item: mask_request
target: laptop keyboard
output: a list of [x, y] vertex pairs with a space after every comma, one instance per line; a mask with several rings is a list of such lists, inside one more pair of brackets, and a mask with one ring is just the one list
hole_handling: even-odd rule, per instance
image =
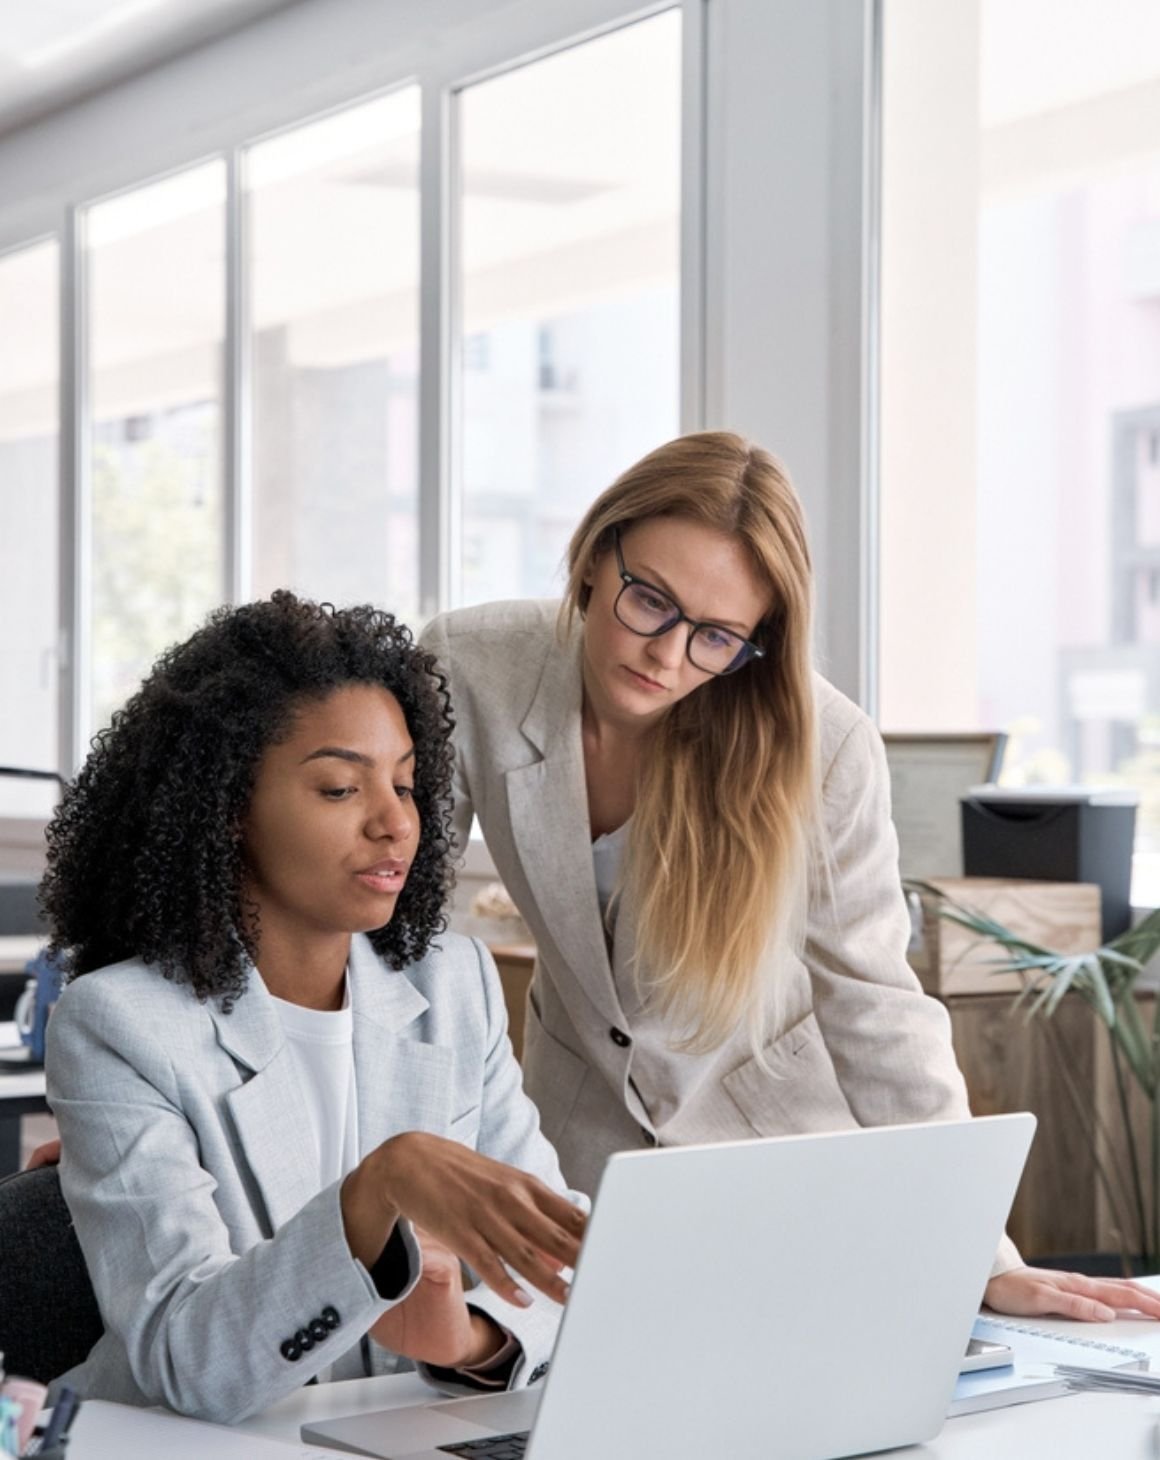
[[454, 1455], [471, 1457], [471, 1460], [521, 1460], [525, 1455], [530, 1431], [526, 1431], [491, 1437], [471, 1442], [463, 1442], [436, 1447], [442, 1452]]

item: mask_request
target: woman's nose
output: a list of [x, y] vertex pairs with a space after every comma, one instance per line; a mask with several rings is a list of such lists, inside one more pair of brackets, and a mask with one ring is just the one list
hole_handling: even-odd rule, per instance
[[393, 841], [405, 840], [412, 831], [417, 819], [412, 802], [404, 800], [393, 792], [379, 800], [368, 817], [366, 829], [368, 835], [375, 839], [385, 839]]
[[690, 629], [685, 623], [678, 621], [671, 629], [649, 641], [651, 658], [658, 665], [671, 670], [676, 669], [685, 655]]

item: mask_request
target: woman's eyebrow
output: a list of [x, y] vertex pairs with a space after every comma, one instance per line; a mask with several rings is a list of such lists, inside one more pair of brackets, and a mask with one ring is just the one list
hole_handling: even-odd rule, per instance
[[372, 757], [346, 748], [325, 746], [313, 751], [302, 759], [300, 765], [319, 758], [335, 758], [348, 762], [372, 768], [375, 763]]
[[[633, 577], [645, 577], [650, 585], [662, 588], [679, 608], [684, 612], [684, 607], [681, 600], [658, 571], [650, 568], [645, 564], [642, 574], [638, 575], [630, 569]], [[744, 638], [751, 631], [739, 621], [732, 621], [714, 617], [697, 621], [739, 631]]]
[[[326, 746], [313, 751], [303, 758], [300, 764], [323, 758], [334, 758], [371, 768], [375, 766], [375, 758], [347, 748]], [[415, 749], [413, 745], [396, 761], [396, 767], [401, 766], [415, 758]]]

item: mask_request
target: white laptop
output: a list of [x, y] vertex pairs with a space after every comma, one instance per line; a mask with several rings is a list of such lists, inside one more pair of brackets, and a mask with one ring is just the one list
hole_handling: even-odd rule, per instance
[[549, 1373], [543, 1383], [517, 1393], [450, 1400], [303, 1425], [302, 1439], [388, 1460], [488, 1460], [526, 1455], [527, 1460], [716, 1460], [824, 1460], [925, 1441], [943, 1422], [1035, 1126], [1034, 1116], [1017, 1114], [960, 1122], [914, 1125], [618, 1154], [607, 1162]]

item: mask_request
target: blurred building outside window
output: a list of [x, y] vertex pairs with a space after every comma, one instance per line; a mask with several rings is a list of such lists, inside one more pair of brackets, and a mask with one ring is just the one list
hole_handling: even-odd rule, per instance
[[954, 6], [884, 0], [880, 722], [896, 731], [1001, 729], [1010, 735], [1004, 780], [1013, 784], [1073, 782], [1130, 786], [1141, 794], [1133, 900], [1160, 904], [1160, 131], [1143, 121], [1160, 107], [1160, 10], [1148, 0], [1111, 0], [1096, 19], [1088, 0], [967, 0]]
[[163, 649], [187, 636], [224, 597], [222, 459], [222, 390], [225, 307], [225, 165], [219, 159], [90, 206], [85, 217], [89, 348], [88, 431], [91, 468], [91, 599], [86, 606], [91, 626], [91, 665], [87, 722], [93, 731], [106, 725]]
[[469, 86], [458, 97], [461, 414], [457, 422], [462, 551], [456, 602], [558, 594], [566, 542], [587, 506], [626, 466], [679, 431], [679, 275], [681, 15], [675, 8]]
[[261, 596], [281, 587], [342, 604], [373, 602], [413, 622], [418, 610], [418, 528], [419, 87], [412, 85], [254, 145], [246, 152], [253, 412], [253, 592]]

